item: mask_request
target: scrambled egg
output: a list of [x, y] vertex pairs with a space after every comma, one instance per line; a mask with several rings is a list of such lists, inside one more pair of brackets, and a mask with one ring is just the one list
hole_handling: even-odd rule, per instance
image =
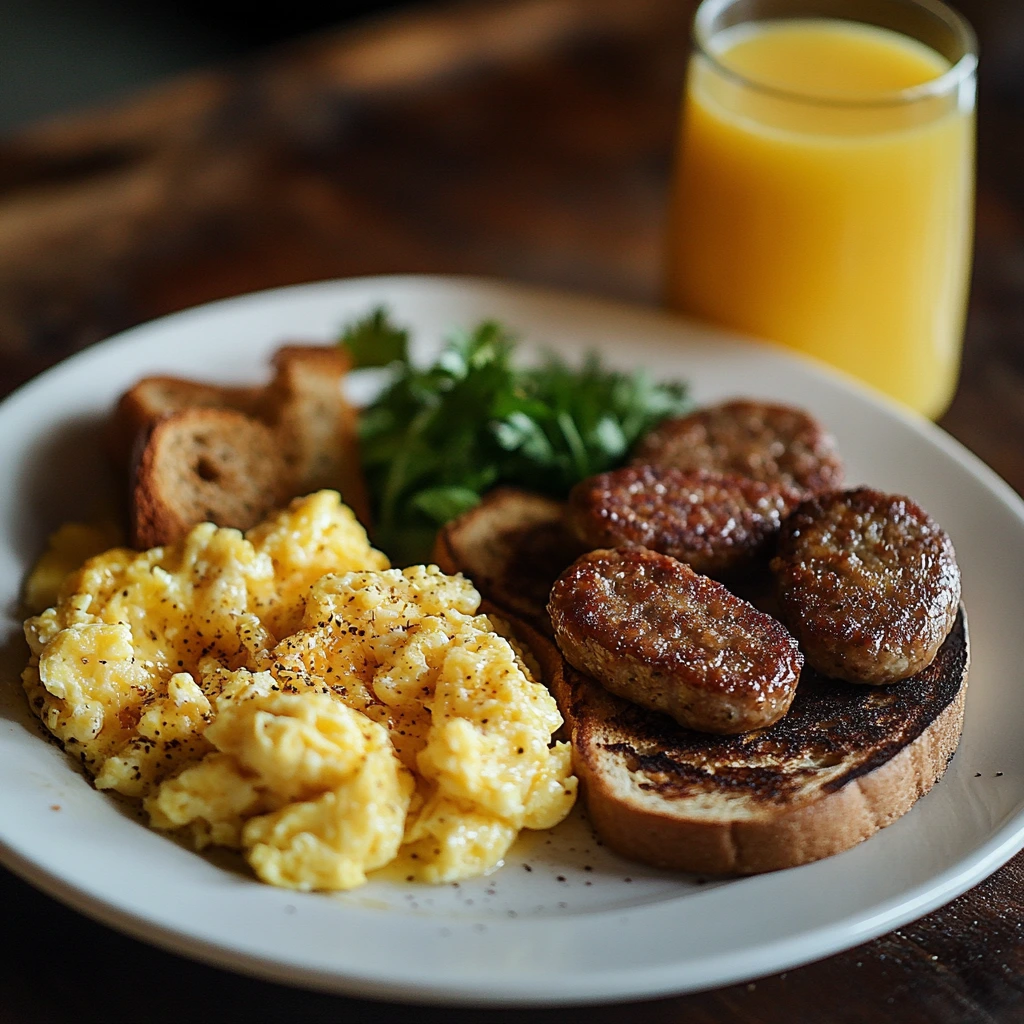
[[76, 523], [67, 523], [58, 528], [49, 538], [47, 549], [37, 562], [25, 583], [22, 596], [25, 606], [34, 613], [38, 613], [57, 602], [61, 583], [72, 572], [83, 564], [87, 559], [123, 543], [121, 531], [111, 523], [94, 524]]
[[483, 873], [498, 865], [521, 828], [551, 828], [570, 811], [576, 792], [568, 745], [550, 741], [561, 720], [553, 700], [486, 616], [477, 615], [480, 597], [468, 581], [425, 566], [393, 570], [333, 491], [299, 499], [246, 534], [203, 523], [178, 544], [141, 553], [117, 548], [93, 558], [61, 583], [58, 603], [25, 623], [32, 657], [22, 679], [31, 704], [46, 726], [94, 777], [97, 787], [141, 799], [153, 827], [188, 835], [198, 849], [213, 843], [239, 849], [265, 882], [301, 889], [347, 889], [365, 882], [366, 873], [396, 861], [407, 878], [440, 883]]

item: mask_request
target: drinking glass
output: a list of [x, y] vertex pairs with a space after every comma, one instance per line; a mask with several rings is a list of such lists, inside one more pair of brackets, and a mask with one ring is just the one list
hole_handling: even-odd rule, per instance
[[928, 417], [938, 418], [951, 401], [959, 371], [973, 240], [976, 39], [965, 19], [938, 0], [704, 0], [696, 13], [669, 220], [666, 297], [672, 308], [801, 350], [862, 379]]

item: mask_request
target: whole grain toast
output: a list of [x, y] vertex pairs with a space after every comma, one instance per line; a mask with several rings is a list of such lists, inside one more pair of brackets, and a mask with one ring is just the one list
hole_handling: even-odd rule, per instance
[[[244, 529], [251, 525], [246, 506], [262, 506], [272, 492], [277, 503], [324, 488], [337, 489], [364, 525], [370, 525], [370, 503], [359, 460], [356, 410], [344, 397], [341, 384], [351, 364], [347, 355], [335, 346], [289, 345], [279, 348], [272, 359], [273, 376], [264, 387], [222, 386], [181, 378], [156, 375], [139, 381], [119, 399], [107, 433], [110, 455], [129, 473], [132, 502], [130, 532], [138, 543], [164, 544], [177, 537], [185, 508], [205, 506], [218, 514], [217, 524]], [[226, 445], [235, 444], [234, 456], [222, 464], [225, 471], [205, 479], [181, 470], [191, 445], [189, 431], [198, 423], [210, 424], [235, 423], [236, 433], [220, 432], [218, 450], [226, 457]], [[179, 419], [179, 413], [200, 409], [229, 414], [226, 418]], [[261, 460], [249, 482], [226, 468], [249, 465], [258, 454]], [[155, 473], [156, 466], [175, 467], [170, 474]], [[164, 458], [172, 447], [178, 452], [174, 458]], [[217, 488], [234, 488], [217, 495]]]
[[207, 521], [245, 531], [263, 520], [271, 510], [285, 503], [290, 496], [293, 476], [272, 428], [234, 409], [197, 406], [167, 414], [157, 421], [141, 448], [134, 473], [131, 500], [131, 543], [141, 550], [178, 541], [197, 523]]
[[265, 392], [261, 417], [275, 430], [292, 469], [296, 494], [312, 492], [324, 488], [336, 489], [364, 525], [370, 524], [369, 496], [361, 470], [357, 432], [357, 410], [343, 397], [342, 382], [351, 365], [349, 356], [337, 347], [290, 345], [278, 349], [273, 358], [274, 375]]
[[260, 387], [243, 387], [221, 386], [172, 376], [158, 375], [142, 379], [121, 395], [107, 428], [107, 449], [116, 465], [128, 469], [140, 435], [146, 434], [161, 417], [186, 408], [199, 407], [227, 408], [258, 417], [260, 401], [266, 389]]
[[563, 521], [563, 504], [547, 497], [513, 488], [498, 488], [488, 494], [482, 503], [439, 531], [435, 542], [434, 559], [444, 571], [463, 571], [490, 602], [550, 636], [551, 629], [546, 609], [549, 592], [558, 575], [585, 550]]
[[[622, 855], [661, 867], [705, 873], [750, 874], [803, 864], [847, 849], [899, 818], [941, 777], [958, 744], [962, 726], [969, 660], [968, 622], [963, 608], [933, 664], [912, 678], [879, 690], [827, 679], [805, 669], [788, 715], [769, 728], [727, 738], [685, 729], [668, 717], [617, 697], [566, 663], [553, 640], [542, 594], [545, 579], [558, 575], [554, 557], [539, 565], [514, 557], [520, 517], [530, 531], [558, 536], [561, 504], [524, 492], [503, 489], [441, 531], [434, 556], [443, 570], [467, 574], [485, 598], [485, 608], [508, 622], [515, 634], [533, 653], [564, 717], [589, 816], [601, 840]], [[576, 557], [566, 548], [564, 567]]]

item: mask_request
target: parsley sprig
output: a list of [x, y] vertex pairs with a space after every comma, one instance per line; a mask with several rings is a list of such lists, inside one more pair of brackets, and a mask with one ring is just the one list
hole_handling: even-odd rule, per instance
[[499, 484], [516, 485], [562, 498], [578, 480], [621, 464], [635, 440], [665, 417], [679, 414], [689, 406], [685, 384], [656, 382], [642, 371], [627, 374], [606, 368], [594, 354], [574, 368], [552, 354], [532, 368], [513, 365], [515, 340], [505, 327], [491, 320], [452, 335], [432, 366], [414, 367], [408, 355], [408, 332], [394, 325], [381, 307], [345, 329], [341, 343], [349, 349], [356, 367], [390, 365], [391, 379], [377, 399], [360, 412], [360, 433], [363, 464], [374, 505], [374, 540], [399, 564], [428, 559], [437, 527], [475, 506], [486, 491]]

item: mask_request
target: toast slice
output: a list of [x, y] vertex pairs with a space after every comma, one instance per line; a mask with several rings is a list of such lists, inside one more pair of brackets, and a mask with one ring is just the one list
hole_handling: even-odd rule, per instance
[[271, 510], [285, 503], [293, 489], [293, 475], [274, 431], [261, 422], [234, 409], [197, 406], [170, 413], [158, 420], [141, 447], [133, 477], [131, 501], [132, 544], [141, 550], [178, 541], [197, 523], [207, 521], [245, 531], [263, 520]]
[[338, 347], [289, 345], [278, 350], [273, 359], [274, 375], [265, 393], [263, 418], [276, 432], [292, 471], [296, 495], [327, 488], [338, 490], [363, 524], [370, 524], [369, 495], [362, 475], [357, 434], [357, 410], [343, 397], [342, 382], [351, 365], [349, 357]]
[[[112, 456], [129, 474], [133, 509], [129, 531], [138, 542], [166, 543], [177, 536], [186, 507], [209, 506], [219, 517], [215, 522], [243, 529], [252, 524], [244, 508], [263, 506], [269, 493], [277, 493], [279, 502], [325, 488], [337, 489], [364, 525], [370, 526], [370, 500], [361, 470], [357, 434], [357, 411], [346, 399], [341, 386], [351, 361], [337, 346], [287, 344], [274, 353], [272, 380], [263, 387], [228, 387], [169, 376], [146, 377], [121, 396], [109, 425], [108, 446]], [[228, 465], [225, 447], [232, 435], [225, 429], [219, 436], [222, 469], [216, 476], [198, 480], [180, 468], [190, 460], [188, 429], [234, 422], [239, 427], [233, 436], [236, 450]], [[200, 409], [231, 413], [227, 418], [174, 419], [179, 413]], [[267, 431], [273, 437], [273, 455], [256, 466], [252, 463], [267, 452]], [[253, 477], [243, 481], [235, 472], [243, 465], [252, 465]], [[154, 472], [156, 462], [176, 467], [172, 472]], [[177, 444], [177, 454], [166, 464], [161, 460]], [[216, 494], [217, 487], [235, 487], [235, 491]], [[166, 431], [157, 428], [170, 419], [172, 426]], [[146, 517], [144, 522], [136, 521], [136, 510]], [[184, 486], [183, 493], [173, 494], [173, 487]], [[268, 479], [271, 472], [279, 475], [275, 482]]]
[[123, 467], [129, 466], [138, 437], [148, 432], [161, 417], [186, 408], [197, 407], [228, 408], [253, 416], [257, 416], [264, 388], [219, 386], [171, 376], [153, 376], [141, 380], [121, 396], [108, 426], [107, 447], [115, 463]]
[[[687, 730], [668, 717], [618, 698], [564, 661], [544, 620], [546, 599], [539, 599], [540, 576], [518, 580], [513, 508], [535, 511], [529, 529], [539, 531], [544, 523], [536, 496], [505, 491], [487, 498], [478, 508], [441, 530], [435, 555], [442, 569], [470, 576], [487, 601], [486, 608], [508, 622], [521, 643], [532, 651], [563, 715], [590, 820], [603, 842], [621, 855], [665, 868], [711, 874], [751, 874], [804, 864], [848, 849], [903, 815], [942, 775], [960, 740], [969, 663], [969, 637], [964, 608], [931, 666], [912, 678], [879, 690], [826, 679], [805, 669], [789, 714], [769, 728], [729, 738]], [[547, 504], [549, 532], [556, 532], [561, 510], [557, 502]], [[500, 565], [508, 574], [494, 579]]]
[[584, 552], [584, 548], [563, 522], [563, 504], [547, 497], [514, 488], [498, 488], [488, 494], [482, 503], [438, 531], [433, 558], [445, 572], [461, 571], [471, 578], [479, 591], [494, 605], [548, 635], [552, 633], [546, 607], [551, 587], [562, 571]]

